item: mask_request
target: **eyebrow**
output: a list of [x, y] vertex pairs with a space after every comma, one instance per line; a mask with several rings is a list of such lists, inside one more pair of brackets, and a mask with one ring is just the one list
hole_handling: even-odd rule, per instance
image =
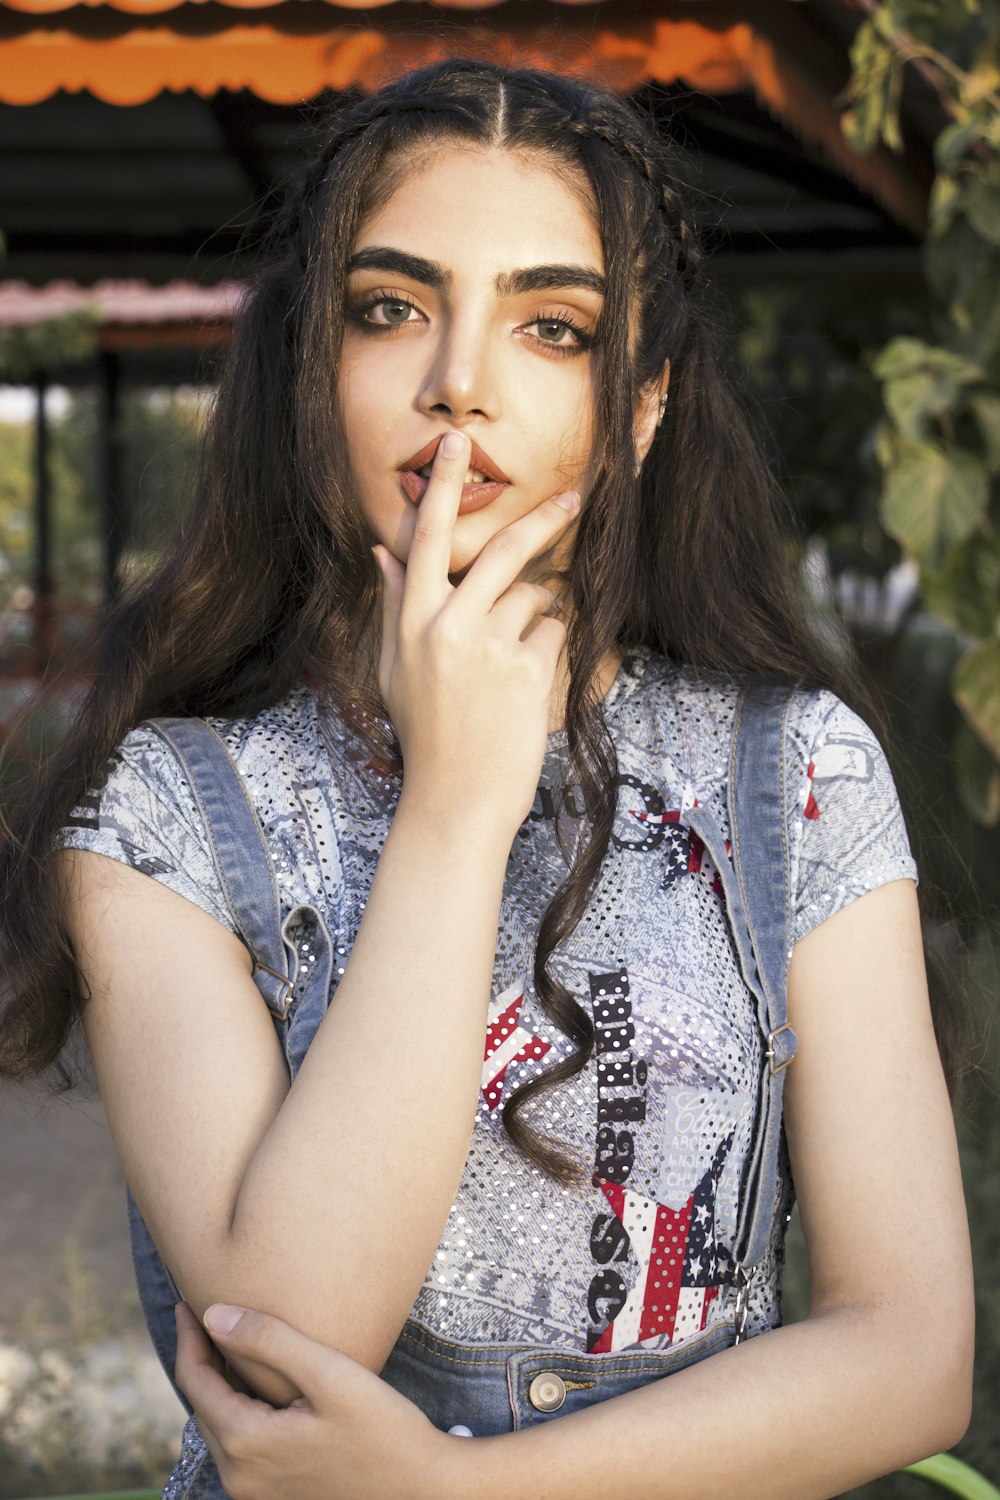
[[[604, 297], [606, 290], [606, 281], [603, 275], [591, 267], [567, 264], [552, 264], [528, 267], [497, 274], [494, 284], [497, 295], [502, 298], [546, 290], [577, 288], [592, 291]], [[424, 284], [437, 291], [448, 291], [452, 283], [452, 273], [437, 263], [391, 247], [371, 246], [355, 252], [348, 263], [348, 271], [368, 269], [393, 273]]]

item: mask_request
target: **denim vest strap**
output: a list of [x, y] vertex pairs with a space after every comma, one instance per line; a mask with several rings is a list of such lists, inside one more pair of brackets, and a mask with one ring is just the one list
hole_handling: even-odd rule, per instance
[[285, 1020], [298, 971], [295, 949], [283, 936], [278, 895], [271, 858], [257, 816], [248, 799], [246, 789], [221, 739], [205, 720], [197, 718], [162, 718], [145, 721], [162, 737], [187, 773], [187, 781], [207, 829], [216, 874], [240, 937], [251, 954], [254, 965], [253, 979], [273, 1016]]
[[[258, 819], [249, 801], [243, 783], [221, 739], [204, 720], [196, 718], [163, 718], [144, 721], [163, 739], [183, 768], [188, 785], [204, 820], [216, 874], [234, 924], [254, 962], [253, 978], [285, 1043], [287, 1036], [286, 1022], [296, 974], [296, 953], [284, 933], [272, 863]], [[191, 1407], [175, 1385], [176, 1335], [173, 1308], [182, 1297], [129, 1190], [127, 1200], [131, 1255], [144, 1316], [156, 1353], [181, 1402], [190, 1413]]]
[[753, 1136], [742, 1187], [736, 1246], [736, 1271], [740, 1290], [736, 1313], [738, 1338], [743, 1336], [749, 1281], [771, 1238], [778, 1182], [784, 1070], [795, 1055], [797, 1041], [787, 1022], [787, 975], [789, 938], [788, 845], [785, 775], [785, 734], [792, 691], [786, 683], [762, 677], [744, 688], [737, 703], [731, 744], [728, 787], [731, 830], [731, 861], [727, 856], [718, 821], [709, 809], [694, 806], [684, 816], [707, 846], [722, 881], [732, 933], [743, 978], [754, 997], [764, 1045]]

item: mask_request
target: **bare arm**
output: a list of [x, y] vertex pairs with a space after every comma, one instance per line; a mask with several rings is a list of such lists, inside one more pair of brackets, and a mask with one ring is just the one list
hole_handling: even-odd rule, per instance
[[228, 1491], [242, 1500], [273, 1494], [294, 1462], [297, 1500], [377, 1500], [389, 1493], [421, 1500], [484, 1494], [510, 1500], [820, 1500], [957, 1442], [969, 1420], [972, 1355], [972, 1282], [968, 1239], [952, 1121], [929, 1020], [913, 884], [903, 879], [870, 892], [818, 927], [795, 947], [790, 979], [790, 1012], [801, 1043], [789, 1082], [787, 1129], [810, 1259], [813, 1303], [806, 1321], [762, 1335], [635, 1391], [535, 1427], [467, 1442], [437, 1431], [412, 1403], [350, 1361], [269, 1317], [250, 1310], [219, 1340], [227, 1353], [238, 1348], [299, 1379], [306, 1397], [302, 1411], [276, 1412], [232, 1391], [212, 1365], [213, 1351], [193, 1321], [181, 1319], [178, 1369]]
[[[408, 569], [387, 562], [381, 679], [407, 761], [404, 791], [378, 866], [368, 905], [338, 991], [293, 1086], [239, 940], [190, 903], [145, 877], [94, 854], [66, 853], [66, 921], [91, 998], [84, 1021], [115, 1143], [137, 1202], [186, 1298], [199, 1313], [214, 1300], [266, 1308], [376, 1370], [390, 1351], [427, 1270], [464, 1165], [476, 1102], [505, 863], [514, 831], [531, 802], [544, 749], [549, 695], [565, 631], [557, 621], [538, 618], [552, 600], [547, 590], [510, 581], [543, 539], [567, 525], [567, 512], [548, 501], [492, 541], [457, 590], [446, 579], [450, 536], [467, 460], [467, 444], [426, 492]], [[236, 1362], [257, 1391], [276, 1402], [294, 1393], [286, 1381]]]
[[787, 1082], [786, 1127], [808, 1249], [812, 1288], [811, 1313], [802, 1323], [753, 1338], [664, 1380], [565, 1418], [503, 1437], [443, 1444], [438, 1493], [489, 1493], [498, 1500], [633, 1500], [637, 1493], [654, 1500], [819, 1500], [956, 1443], [969, 1423], [974, 1309], [970, 1252], [955, 1136], [927, 1005], [916, 900], [911, 881], [898, 881], [868, 893], [815, 929], [794, 949], [789, 986], [790, 1015], [801, 1043]]
[[[351, 957], [335, 998], [292, 1088], [273, 1026], [250, 975], [248, 956], [238, 940], [183, 898], [96, 854], [63, 855], [82, 867], [71, 927], [94, 996], [84, 1015], [87, 1034], [116, 1146], [141, 1210], [186, 1299], [199, 1313], [214, 1300], [256, 1302], [377, 1369], [384, 1361], [422, 1283], [462, 1170], [475, 1108], [506, 853], [496, 841], [451, 835], [401, 803], [388, 835]], [[241, 1373], [273, 1400], [288, 1399], [288, 1391], [245, 1367]]]

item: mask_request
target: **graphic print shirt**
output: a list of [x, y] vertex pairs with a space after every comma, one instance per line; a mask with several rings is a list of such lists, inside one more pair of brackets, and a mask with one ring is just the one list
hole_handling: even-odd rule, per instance
[[[533, 808], [515, 837], [507, 865], [478, 1109], [465, 1171], [411, 1319], [435, 1335], [464, 1342], [513, 1342], [576, 1352], [667, 1348], [731, 1316], [739, 1186], [751, 1136], [762, 1045], [752, 996], [743, 981], [726, 917], [722, 881], [682, 814], [694, 801], [712, 808], [728, 840], [727, 759], [738, 684], [727, 676], [680, 670], [644, 648], [627, 657], [603, 706], [619, 760], [618, 815], [597, 888], [579, 925], [555, 952], [551, 966], [595, 1022], [596, 1052], [579, 1076], [543, 1093], [528, 1111], [532, 1129], [562, 1144], [588, 1170], [583, 1185], [560, 1186], [515, 1151], [501, 1126], [501, 1104], [519, 1085], [573, 1049], [541, 1009], [531, 980], [538, 925], [584, 836], [564, 732], [551, 733]], [[348, 961], [399, 790], [370, 763], [351, 728], [304, 686], [253, 718], [212, 722], [236, 762], [269, 843], [285, 915], [305, 905], [320, 912], [335, 944], [334, 992]], [[788, 889], [794, 893], [793, 943], [846, 904], [881, 883], [917, 876], [890, 770], [873, 731], [831, 692], [796, 693], [786, 745], [789, 846]], [[123, 739], [104, 780], [77, 808], [58, 841], [129, 863], [233, 927], [212, 863], [207, 835], [179, 766], [156, 732], [140, 725]], [[785, 1157], [769, 1252], [750, 1286], [749, 1331], [760, 1332], [779, 1323], [782, 1242], [791, 1189]], [[308, 972], [315, 933], [308, 917], [292, 929], [302, 972]]]

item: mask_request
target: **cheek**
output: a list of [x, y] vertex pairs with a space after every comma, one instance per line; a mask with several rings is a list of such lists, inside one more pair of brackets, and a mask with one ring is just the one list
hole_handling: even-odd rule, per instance
[[524, 385], [518, 393], [519, 419], [517, 424], [523, 437], [523, 448], [538, 466], [539, 478], [544, 473], [560, 483], [575, 484], [588, 469], [593, 443], [593, 416], [589, 385], [550, 382], [541, 382], [529, 389]]

